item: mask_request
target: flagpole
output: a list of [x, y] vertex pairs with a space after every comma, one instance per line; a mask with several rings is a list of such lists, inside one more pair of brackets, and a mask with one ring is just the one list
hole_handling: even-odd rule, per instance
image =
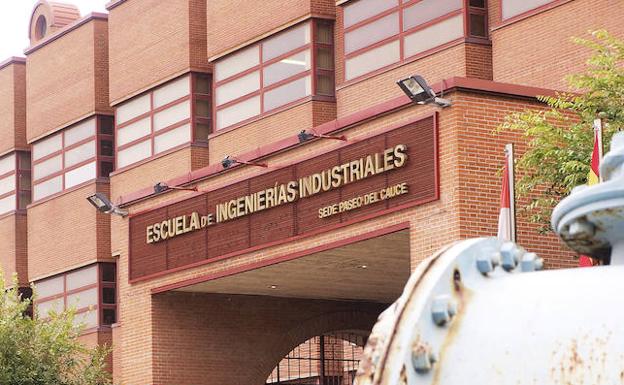
[[[598, 142], [599, 162], [600, 165], [602, 163], [603, 153], [603, 120], [600, 118], [596, 118], [593, 125], [594, 127], [594, 132]], [[598, 178], [599, 176], [599, 181], [601, 182], [603, 181], [602, 174], [603, 173], [599, 173]]]
[[510, 143], [505, 146], [506, 159], [507, 163], [509, 188], [510, 210], [511, 239], [513, 242], [517, 242], [516, 227], [516, 218], [515, 195], [515, 177], [514, 154], [514, 148], [513, 143]]

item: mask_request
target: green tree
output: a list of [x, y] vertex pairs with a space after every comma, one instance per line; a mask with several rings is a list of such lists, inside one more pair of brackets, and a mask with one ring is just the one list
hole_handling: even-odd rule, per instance
[[559, 93], [553, 97], [538, 97], [550, 107], [542, 111], [528, 110], [507, 116], [503, 124], [498, 127], [497, 131], [507, 130], [520, 131], [527, 139], [527, 150], [518, 160], [516, 166], [520, 176], [516, 183], [517, 196], [527, 202], [521, 209], [528, 213], [530, 221], [541, 224], [540, 232], [548, 232], [552, 208], [576, 186], [587, 183], [593, 145], [593, 120], [598, 117], [604, 119], [603, 140], [606, 149], [614, 132], [624, 128], [624, 41], [613, 36], [604, 30], [591, 32], [591, 37], [587, 39], [574, 38], [575, 43], [585, 46], [592, 51], [584, 73], [570, 75], [566, 78], [573, 92], [567, 93]]
[[6, 288], [2, 272], [0, 273], [0, 385], [101, 385], [110, 384], [110, 376], [105, 369], [105, 359], [110, 350], [106, 347], [87, 348], [77, 340], [82, 328], [74, 326], [75, 312], [71, 310], [60, 312], [51, 312], [51, 318], [44, 321], [29, 317], [27, 313], [32, 301], [20, 297], [15, 279], [13, 288]]

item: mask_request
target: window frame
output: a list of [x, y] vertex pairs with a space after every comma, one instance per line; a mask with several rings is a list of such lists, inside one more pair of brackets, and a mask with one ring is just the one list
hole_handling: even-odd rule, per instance
[[[484, 9], [470, 6], [470, 0], [461, 0], [462, 7], [412, 27], [404, 31], [404, 10], [424, 0], [396, 0], [396, 6], [359, 21], [345, 28], [344, 23], [344, 6], [355, 2], [350, 1], [340, 4], [341, 8], [340, 12], [342, 21], [341, 30], [343, 41], [341, 52], [342, 71], [340, 87], [357, 82], [390, 69], [413, 61], [463, 41], [487, 45], [491, 44], [489, 33], [487, 0]], [[405, 54], [405, 38], [414, 33], [460, 15], [463, 20], [463, 35], [459, 37], [429, 49], [410, 55]], [[346, 35], [350, 32], [366, 26], [394, 13], [398, 13], [398, 33], [348, 53], [346, 51]], [[356, 76], [349, 80], [346, 76], [347, 61], [374, 49], [390, 44], [395, 41], [399, 41], [399, 60], [392, 63]], [[486, 37], [472, 36], [470, 32], [470, 14], [485, 14], [486, 30]]]
[[[17, 212], [25, 212], [27, 204], [30, 204], [30, 198], [26, 204], [22, 203], [21, 193], [28, 193], [28, 196], [32, 198], [32, 178], [30, 150], [17, 149], [7, 153], [0, 157], [1, 158], [12, 156], [14, 156], [14, 166], [12, 170], [0, 175], [0, 180], [11, 177], [12, 176], [14, 180], [14, 186], [13, 190], [8, 191], [0, 195], [0, 200], [13, 196], [15, 196], [15, 207], [11, 210], [1, 213], [0, 214], [0, 218], [6, 216], [14, 214]], [[21, 167], [20, 156], [28, 156], [26, 164], [27, 164], [29, 168]], [[30, 179], [31, 183], [25, 186], [22, 184], [21, 177], [26, 176]]]
[[[307, 100], [318, 100], [335, 101], [335, 52], [334, 29], [333, 20], [314, 17], [300, 22], [250, 45], [243, 47], [238, 50], [216, 60], [217, 61], [231, 55], [256, 46], [258, 50], [258, 64], [239, 72], [218, 81], [213, 81], [213, 88], [212, 92], [215, 96], [212, 115], [214, 122], [212, 126], [212, 136], [228, 131], [277, 112], [282, 111]], [[310, 40], [305, 44], [267, 60], [263, 62], [263, 44], [278, 35], [299, 27], [307, 23]], [[279, 62], [291, 56], [309, 51], [310, 57], [310, 68], [266, 86], [264, 84], [264, 71], [266, 67]], [[308, 76], [310, 77], [310, 94], [269, 109], [265, 109], [265, 94], [275, 89]], [[217, 88], [231, 82], [258, 71], [259, 75], [259, 89], [238, 97], [217, 106], [216, 100]], [[217, 129], [217, 112], [255, 97], [260, 97], [260, 113], [232, 124]], [[331, 48], [334, 65], [332, 70], [318, 68], [317, 55], [317, 48]], [[329, 75], [333, 80], [333, 95], [318, 94], [318, 75]], [[317, 43], [317, 31], [321, 23], [329, 24], [332, 32], [332, 43]]]
[[[150, 110], [114, 126], [114, 173], [135, 167], [148, 161], [196, 143], [207, 145], [207, 139], [197, 138], [197, 124], [208, 124], [212, 131], [212, 118], [213, 103], [212, 99], [213, 87], [213, 78], [210, 73], [194, 72], [188, 72], [155, 87], [126, 101], [120, 105], [149, 94]], [[154, 108], [154, 93], [161, 88], [186, 76], [188, 77], [189, 85], [189, 94], [171, 101], [158, 107]], [[155, 131], [154, 122], [155, 114], [188, 101], [190, 105], [189, 117]], [[155, 138], [163, 134], [188, 124], [190, 127], [190, 140], [155, 154]], [[150, 155], [144, 158], [120, 167], [118, 163], [118, 152], [149, 140]], [[149, 117], [150, 127], [150, 132], [147, 134], [121, 145], [118, 144], [118, 131]], [[196, 105], [197, 101], [208, 101], [210, 113], [208, 117], [198, 116]], [[208, 94], [197, 92], [196, 82], [198, 78], [208, 79], [209, 83]], [[117, 122], [117, 107], [115, 113], [115, 122]]]
[[[63, 308], [57, 310], [62, 311], [68, 308], [68, 297], [73, 294], [79, 293], [96, 288], [97, 290], [97, 303], [95, 306], [91, 305], [84, 307], [76, 307], [76, 315], [82, 314], [91, 311], [97, 311], [97, 326], [86, 328], [82, 333], [86, 333], [104, 328], [109, 328], [118, 320], [118, 289], [117, 285], [118, 277], [116, 263], [112, 262], [99, 262], [94, 264], [88, 265], [39, 280], [39, 282], [59, 277], [63, 277], [63, 290], [61, 293], [49, 296], [37, 298], [34, 302], [34, 315], [39, 318], [37, 307], [38, 303], [43, 303], [63, 298]], [[67, 279], [68, 275], [79, 270], [88, 268], [96, 264], [96, 281], [95, 283], [79, 287], [71, 290], [67, 290]], [[110, 304], [103, 303], [103, 288], [113, 288], [115, 291], [115, 304]], [[112, 266], [115, 271], [115, 282], [104, 281], [104, 265]], [[104, 324], [104, 310], [115, 310], [115, 322], [108, 324]], [[46, 320], [50, 317], [45, 317], [41, 320]], [[35, 286], [38, 283], [34, 282]]]
[[[108, 176], [102, 175], [101, 170], [101, 165], [106, 162], [113, 162], [114, 154], [110, 156], [101, 155], [101, 140], [110, 140], [114, 142], [114, 134], [103, 134], [101, 129], [103, 120], [112, 118], [112, 115], [107, 115], [97, 114], [40, 139], [31, 145], [31, 203], [43, 201], [84, 186], [95, 181], [104, 179], [108, 181]], [[91, 119], [95, 119], [95, 124], [94, 133], [88, 137], [82, 139], [68, 146], [65, 145], [65, 137], [67, 132], [78, 125]], [[69, 172], [94, 162], [96, 165], [96, 171], [94, 177], [70, 187], [66, 187], [66, 181], [65, 174]], [[32, 158], [33, 149], [36, 144], [55, 135], [60, 135], [61, 139], [61, 148], [42, 157], [36, 160]], [[83, 160], [70, 166], [66, 166], [66, 153], [93, 141], [95, 142], [94, 155], [86, 160]], [[35, 200], [34, 197], [34, 187], [37, 185], [58, 177], [61, 176], [61, 190]], [[61, 169], [38, 179], [34, 179], [34, 170], [37, 165], [61, 155]]]

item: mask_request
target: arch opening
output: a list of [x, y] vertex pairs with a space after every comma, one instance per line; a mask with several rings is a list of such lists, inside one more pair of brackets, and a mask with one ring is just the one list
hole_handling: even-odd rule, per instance
[[321, 334], [313, 337], [298, 345], [282, 358], [265, 381], [265, 385], [310, 385], [314, 384], [325, 385], [352, 385], [362, 354], [364, 346], [368, 337], [368, 332], [348, 330]]
[[35, 26], [35, 40], [39, 40], [43, 39], [46, 35], [47, 31], [47, 21], [44, 15], [41, 15], [37, 18]]

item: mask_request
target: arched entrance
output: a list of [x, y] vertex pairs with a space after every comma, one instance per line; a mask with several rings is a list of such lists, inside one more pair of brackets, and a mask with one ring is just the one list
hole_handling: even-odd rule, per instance
[[294, 348], [276, 365], [266, 381], [266, 385], [309, 385], [313, 384], [326, 385], [352, 385], [368, 334], [368, 332], [350, 331], [342, 331], [323, 334], [311, 338]]

